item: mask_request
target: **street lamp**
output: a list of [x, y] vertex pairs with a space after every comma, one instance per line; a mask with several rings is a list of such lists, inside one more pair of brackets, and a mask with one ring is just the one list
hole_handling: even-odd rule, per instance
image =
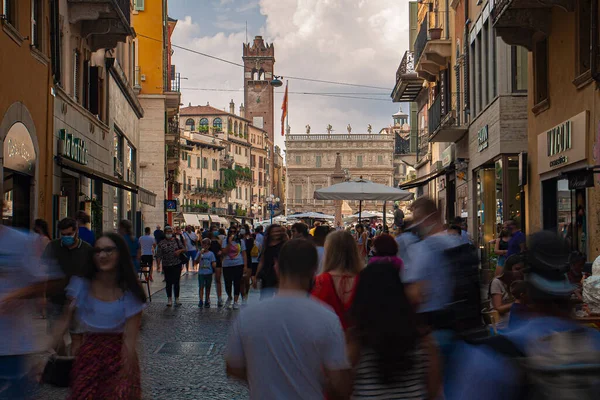
[[254, 203], [251, 207], [251, 209], [253, 212], [253, 214], [254, 218], [257, 214], [260, 215], [260, 212], [262, 208], [262, 206], [258, 204]]
[[282, 77], [280, 76], [274, 76], [271, 82], [270, 83], [271, 86], [276, 87], [280, 87], [284, 84], [283, 83], [281, 80]]
[[272, 194], [268, 196], [267, 195], [266, 199], [269, 211], [270, 211], [270, 223], [272, 226], [273, 222], [274, 210], [279, 207], [280, 198], [276, 197]]

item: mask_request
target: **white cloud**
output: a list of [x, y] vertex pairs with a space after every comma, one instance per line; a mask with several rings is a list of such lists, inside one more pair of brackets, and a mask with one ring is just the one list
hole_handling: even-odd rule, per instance
[[[392, 104], [389, 95], [395, 82], [395, 72], [408, 43], [408, 1], [385, 0], [260, 0], [260, 13], [266, 16], [266, 22], [259, 32], [249, 32], [249, 42], [255, 34], [262, 34], [267, 42], [274, 43], [276, 57], [275, 74], [354, 83], [389, 88], [385, 91], [290, 80], [290, 91], [384, 93], [379, 98], [387, 101], [372, 101], [289, 94], [289, 119], [293, 132], [303, 132], [305, 124], [311, 124], [313, 133], [323, 132], [329, 122], [337, 132], [344, 132], [348, 122], [356, 133], [365, 132], [368, 124], [372, 124], [375, 132], [391, 123], [391, 116], [398, 108], [398, 104]], [[241, 68], [175, 49], [174, 61], [182, 75], [188, 77], [182, 87], [236, 89], [243, 89], [243, 72]], [[242, 63], [242, 44], [245, 38], [245, 26], [227, 25], [232, 29], [210, 36], [202, 34], [201, 25], [187, 17], [175, 29], [173, 43], [236, 62]], [[238, 106], [243, 100], [243, 92], [211, 92], [183, 90], [183, 103], [204, 104], [208, 101], [218, 108], [227, 107], [232, 97]], [[276, 143], [283, 146], [283, 139], [278, 135], [282, 94], [275, 94]]]
[[243, 5], [235, 9], [236, 12], [244, 12], [249, 11], [258, 7], [259, 5], [259, 1], [257, 0], [253, 0], [255, 1], [250, 1]]

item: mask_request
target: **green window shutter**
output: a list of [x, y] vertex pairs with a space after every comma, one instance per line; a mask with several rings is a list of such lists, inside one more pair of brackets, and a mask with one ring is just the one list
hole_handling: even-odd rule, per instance
[[134, 10], [139, 11], [143, 11], [144, 9], [144, 0], [135, 0], [134, 3]]

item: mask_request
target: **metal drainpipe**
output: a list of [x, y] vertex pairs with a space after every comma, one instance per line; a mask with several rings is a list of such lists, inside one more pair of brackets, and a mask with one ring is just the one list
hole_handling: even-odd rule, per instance
[[445, 17], [446, 21], [446, 39], [448, 39], [450, 38], [450, 34], [449, 15], [450, 6], [449, 5], [449, 0], [447, 0], [445, 1], [446, 9], [445, 13], [446, 11]]
[[591, 5], [591, 41], [590, 39], [591, 47], [591, 55], [590, 66], [592, 77], [596, 82], [600, 82], [600, 74], [598, 71], [597, 61], [598, 53], [598, 5], [597, 0], [592, 0]]

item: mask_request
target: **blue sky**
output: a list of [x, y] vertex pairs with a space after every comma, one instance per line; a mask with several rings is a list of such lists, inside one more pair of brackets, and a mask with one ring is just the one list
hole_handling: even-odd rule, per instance
[[[389, 96], [395, 82], [395, 73], [408, 43], [408, 0], [169, 0], [169, 15], [179, 20], [173, 36], [174, 44], [236, 62], [241, 63], [242, 45], [246, 37], [246, 21], [248, 25], [248, 41], [261, 34], [268, 43], [274, 43], [276, 60], [275, 71], [277, 75], [318, 79], [380, 87], [386, 90], [310, 82], [290, 79], [290, 92], [333, 93], [349, 96], [375, 98], [379, 100], [352, 99], [291, 93], [289, 97], [289, 114], [292, 133], [303, 133], [307, 124], [311, 125], [313, 133], [325, 132], [326, 124], [332, 124], [336, 132], [346, 132], [346, 124], [351, 124], [355, 133], [366, 133], [367, 125], [371, 124], [376, 132], [391, 124], [391, 115], [398, 111], [400, 105], [392, 103]], [[188, 80], [182, 81], [182, 102], [186, 105], [210, 104], [219, 108], [226, 108], [232, 99], [238, 108], [243, 99], [243, 69], [175, 48], [173, 59], [178, 71]], [[275, 98], [276, 133], [279, 129], [280, 108], [283, 96], [280, 89]], [[283, 138], [278, 136], [275, 143], [284, 148]]]

